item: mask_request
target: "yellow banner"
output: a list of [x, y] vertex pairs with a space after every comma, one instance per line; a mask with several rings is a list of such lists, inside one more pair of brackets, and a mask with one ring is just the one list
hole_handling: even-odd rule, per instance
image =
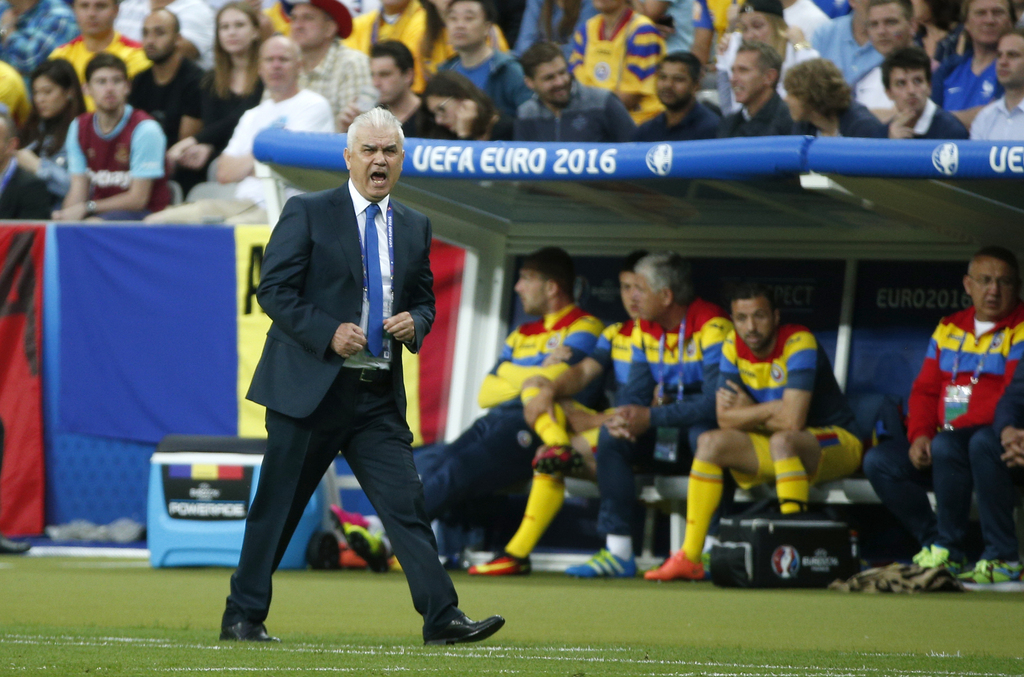
[[235, 226], [238, 315], [237, 328], [238, 340], [238, 436], [243, 437], [266, 437], [265, 422], [265, 408], [250, 401], [245, 398], [264, 345], [267, 332], [271, 325], [271, 320], [260, 307], [256, 299], [256, 289], [258, 285], [263, 253], [272, 231], [268, 225], [258, 226]]

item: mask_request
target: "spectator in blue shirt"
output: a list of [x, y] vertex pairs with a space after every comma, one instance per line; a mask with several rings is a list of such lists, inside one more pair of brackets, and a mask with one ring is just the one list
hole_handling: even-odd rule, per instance
[[533, 45], [543, 41], [555, 42], [560, 46], [566, 59], [572, 55], [572, 37], [576, 32], [583, 31], [586, 21], [597, 14], [591, 0], [527, 0], [526, 6], [519, 32], [512, 52], [519, 58]]
[[62, 58], [42, 62], [30, 75], [32, 102], [32, 111], [20, 135], [20, 148], [17, 155], [18, 164], [44, 181], [56, 204], [62, 201], [70, 187], [71, 179], [67, 164], [67, 154], [66, 141], [69, 129], [76, 117], [85, 111], [85, 104], [81, 86], [73, 66]]
[[464, 76], [491, 99], [498, 108], [510, 117], [515, 116], [518, 106], [526, 101], [532, 94], [525, 84], [523, 70], [513, 56], [495, 50], [488, 41], [496, 15], [494, 7], [489, 0], [452, 0], [445, 14], [445, 21], [451, 45], [458, 54], [439, 66], [440, 71], [454, 71]]
[[924, 138], [929, 139], [968, 139], [968, 131], [955, 116], [939, 107], [930, 100], [931, 86], [931, 60], [925, 51], [918, 47], [910, 47], [892, 52], [882, 64], [882, 77], [887, 96], [894, 102], [896, 113], [888, 125], [888, 137], [894, 139]]
[[642, 13], [656, 23], [658, 29], [665, 41], [665, 52], [686, 51], [692, 49], [694, 37], [694, 0], [644, 0], [639, 4]]
[[794, 122], [793, 134], [815, 136], [880, 138], [886, 135], [886, 128], [865, 106], [854, 101], [851, 87], [846, 83], [842, 73], [836, 65], [826, 59], [818, 58], [796, 64], [788, 70], [785, 77], [786, 103]]
[[705, 65], [709, 62], [714, 35], [714, 18], [709, 8], [706, 0], [695, 0], [693, 8], [693, 17], [694, 35], [692, 45], [689, 51]]
[[874, 48], [869, 39], [867, 15], [869, 0], [851, 0], [852, 13], [832, 20], [818, 28], [811, 37], [811, 44], [821, 57], [828, 59], [837, 65], [843, 73], [847, 83], [853, 86], [862, 78], [881, 63], [884, 57]]
[[632, 118], [622, 102], [613, 92], [600, 88], [584, 86], [574, 80], [559, 46], [552, 42], [540, 42], [524, 52], [521, 62], [528, 87], [533, 91], [534, 96], [519, 107], [514, 126], [514, 140], [531, 141], [596, 142], [624, 142], [630, 140], [635, 130]]
[[64, 0], [0, 0], [0, 60], [8, 63], [27, 78], [37, 66], [45, 60], [54, 49], [78, 36], [79, 30], [73, 11]]
[[695, 96], [700, 87], [702, 64], [696, 56], [688, 52], [674, 52], [669, 54], [659, 63], [656, 75], [656, 91], [659, 101], [667, 108], [664, 112], [640, 126], [633, 137], [635, 142], [680, 141], [716, 138], [721, 117], [698, 101]]
[[943, 61], [933, 75], [932, 101], [953, 114], [968, 128], [980, 110], [986, 105], [1002, 95], [1003, 90], [996, 77], [996, 64], [997, 50], [1000, 37], [1010, 31], [1016, 21], [1015, 9], [1010, 0], [964, 0], [961, 11], [967, 38], [963, 54], [952, 54]]

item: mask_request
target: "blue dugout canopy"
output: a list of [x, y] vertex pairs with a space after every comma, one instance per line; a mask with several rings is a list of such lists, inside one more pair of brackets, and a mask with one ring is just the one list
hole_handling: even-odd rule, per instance
[[[666, 143], [580, 144], [509, 142], [469, 142], [408, 139], [399, 198], [426, 211], [464, 217], [507, 238], [516, 252], [569, 239], [595, 253], [613, 253], [638, 242], [686, 242], [695, 254], [731, 253], [755, 256], [810, 255], [904, 258], [960, 257], [981, 243], [999, 242], [1024, 252], [1024, 144], [991, 142], [822, 138], [792, 136]], [[288, 181], [308, 190], [335, 187], [343, 181], [345, 136], [296, 133], [273, 128], [258, 135], [254, 154]]]
[[[1024, 144], [794, 137], [764, 137], [669, 143], [588, 144], [406, 140], [403, 175], [394, 195], [432, 218], [435, 236], [463, 246], [467, 252], [446, 436], [461, 432], [478, 413], [475, 394], [514, 318], [515, 257], [546, 245], [563, 246], [577, 257], [618, 258], [635, 249], [670, 249], [703, 260], [722, 275], [752, 275], [785, 286], [800, 278], [819, 300], [834, 292], [827, 344], [834, 346], [833, 365], [840, 384], [857, 386], [858, 377], [894, 373], [892, 366], [867, 367], [862, 356], [905, 356], [924, 344], [937, 317], [959, 307], [962, 264], [980, 245], [998, 243], [1024, 254]], [[335, 188], [345, 181], [344, 136], [297, 133], [276, 129], [263, 131], [255, 141], [255, 157], [270, 166], [274, 176], [307, 190]], [[895, 344], [890, 326], [914, 311], [922, 316], [920, 325]], [[599, 291], [613, 303], [618, 295], [613, 264]], [[809, 275], [800, 270], [814, 260], [824, 271]], [[956, 297], [949, 310], [930, 301]], [[870, 318], [885, 315], [876, 331]], [[889, 309], [886, 293], [900, 301]], [[870, 342], [878, 332], [885, 347]]]

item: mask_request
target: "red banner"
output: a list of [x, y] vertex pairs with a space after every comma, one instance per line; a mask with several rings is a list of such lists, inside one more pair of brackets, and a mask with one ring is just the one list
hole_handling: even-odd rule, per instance
[[443, 439], [455, 345], [457, 323], [462, 289], [462, 275], [466, 252], [459, 247], [434, 239], [431, 245], [431, 269], [434, 276], [433, 290], [435, 295], [436, 315], [431, 331], [424, 341], [420, 354], [419, 392], [420, 396], [420, 429], [424, 444], [430, 444]]
[[17, 536], [41, 534], [44, 526], [44, 452], [42, 415], [41, 360], [42, 277], [46, 228], [27, 226], [0, 226], [0, 460], [0, 533]]

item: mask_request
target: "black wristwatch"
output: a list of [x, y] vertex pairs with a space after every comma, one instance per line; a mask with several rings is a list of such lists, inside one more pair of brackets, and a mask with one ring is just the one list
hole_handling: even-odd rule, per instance
[[85, 204], [86, 208], [86, 216], [91, 216], [96, 214], [97, 208], [96, 202], [92, 200], [88, 200]]

